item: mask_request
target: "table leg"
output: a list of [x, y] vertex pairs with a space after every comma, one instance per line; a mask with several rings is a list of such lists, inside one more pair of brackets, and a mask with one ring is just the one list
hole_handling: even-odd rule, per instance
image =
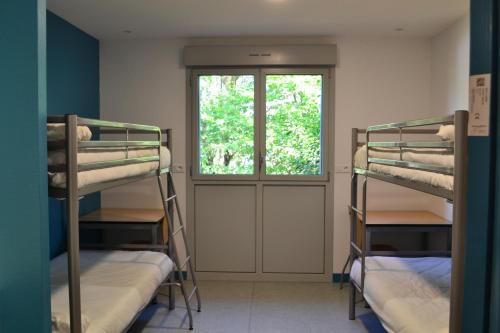
[[452, 244], [451, 228], [448, 228], [447, 231], [447, 237], [446, 235], [447, 241], [447, 249], [445, 250], [451, 250]]
[[366, 228], [366, 250], [367, 252], [371, 251], [371, 242], [372, 232], [371, 228], [367, 227]]
[[[173, 270], [169, 277], [169, 283], [170, 283], [168, 288], [169, 300], [169, 310], [174, 310], [176, 306], [175, 301], [175, 289], [173, 284], [176, 282], [175, 272], [177, 270]], [[171, 258], [173, 258], [173, 247], [175, 246], [173, 242], [173, 238], [169, 236], [173, 233], [169, 232], [168, 235], [167, 245], [168, 245], [167, 251], [167, 255]], [[173, 227], [173, 222], [172, 225]]]
[[159, 244], [158, 235], [158, 226], [157, 224], [153, 224], [152, 227], [152, 244], [157, 245]]
[[422, 234], [422, 250], [429, 250], [430, 238], [429, 232], [425, 231]]

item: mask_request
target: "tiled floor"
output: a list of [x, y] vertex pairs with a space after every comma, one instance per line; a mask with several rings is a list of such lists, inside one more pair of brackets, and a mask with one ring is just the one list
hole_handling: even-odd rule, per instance
[[[202, 313], [194, 312], [194, 332], [213, 333], [317, 333], [385, 332], [371, 313], [360, 304], [357, 308], [357, 314], [363, 321], [359, 319], [352, 321], [348, 321], [348, 288], [339, 291], [338, 285], [328, 283], [254, 282], [240, 282], [200, 281], [200, 287], [202, 298]], [[181, 298], [177, 298], [177, 308], [173, 311], [169, 312], [167, 308], [161, 304], [149, 307], [131, 329], [133, 333], [149, 333], [186, 332], [187, 320]], [[363, 322], [370, 323], [366, 328]]]

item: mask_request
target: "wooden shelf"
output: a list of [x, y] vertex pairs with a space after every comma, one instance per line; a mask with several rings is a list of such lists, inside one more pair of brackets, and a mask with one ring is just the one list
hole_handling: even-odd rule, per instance
[[168, 224], [163, 209], [134, 209], [112, 208], [101, 208], [79, 218], [79, 221], [81, 228], [92, 229], [127, 228], [132, 229], [142, 228], [140, 229], [149, 228], [155, 236], [159, 225], [161, 225], [161, 235], [156, 236], [157, 240], [160, 236], [163, 241], [168, 240]]
[[157, 223], [164, 218], [164, 211], [160, 209], [132, 209], [110, 208], [101, 208], [90, 213], [84, 216], [80, 217], [80, 222], [91, 223]]
[[[367, 210], [366, 231], [368, 235], [368, 246], [371, 247], [371, 233], [379, 231], [387, 232], [389, 231], [396, 232], [429, 232], [444, 231], [449, 233], [452, 226], [452, 222], [429, 211], [375, 211]], [[358, 224], [356, 230], [356, 244], [361, 247], [363, 240], [363, 228], [361, 216], [362, 215], [358, 214]]]
[[372, 211], [368, 210], [367, 213], [367, 218], [366, 225], [411, 225], [415, 226], [424, 225], [452, 225], [451, 221], [449, 221], [435, 214], [428, 211]]

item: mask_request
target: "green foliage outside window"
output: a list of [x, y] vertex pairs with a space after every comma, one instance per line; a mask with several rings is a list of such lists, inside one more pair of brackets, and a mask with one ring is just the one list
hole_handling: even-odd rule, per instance
[[321, 111], [322, 75], [267, 75], [266, 80], [266, 174], [275, 175], [321, 175]]
[[212, 75], [199, 77], [199, 92], [200, 126], [199, 130], [200, 142], [200, 174], [241, 174], [246, 175], [253, 174], [254, 136], [254, 76], [250, 75], [234, 76], [221, 76]]
[[[266, 126], [265, 130], [266, 150], [266, 175], [321, 175], [321, 121], [322, 75], [266, 75]], [[254, 89], [254, 75], [208, 75], [199, 77], [199, 107], [200, 113], [199, 130], [200, 174], [237, 175], [250, 175], [254, 173], [254, 116], [255, 112]]]

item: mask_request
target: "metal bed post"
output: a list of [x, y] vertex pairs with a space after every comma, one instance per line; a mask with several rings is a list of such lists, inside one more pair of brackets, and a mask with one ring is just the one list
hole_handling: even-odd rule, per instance
[[[350, 201], [351, 208], [349, 209], [351, 224], [350, 251], [350, 255], [349, 259], [350, 267], [352, 268], [354, 263], [355, 257], [355, 253], [354, 248], [352, 244], [356, 242], [357, 226], [357, 214], [352, 208], [357, 206], [357, 196], [358, 176], [353, 170], [351, 177], [351, 203]], [[356, 289], [354, 283], [350, 278], [349, 281], [350, 292], [349, 305], [349, 319], [354, 321], [355, 317]], [[352, 164], [354, 167], [354, 160], [355, 154], [357, 150], [358, 144], [358, 129], [353, 127], [352, 132]]]
[[78, 119], [77, 115], [65, 115], [66, 147], [66, 189], [67, 217], [68, 267], [69, 298], [70, 314], [70, 329], [71, 333], [81, 333], [81, 307], [80, 284], [79, 236], [79, 231], [78, 218], [79, 212], [78, 179], [78, 165], [77, 161], [78, 143], [77, 131]]
[[452, 240], [452, 269], [451, 280], [450, 303], [450, 332], [457, 333], [461, 331], [462, 306], [463, 300], [464, 270], [465, 243], [466, 223], [466, 204], [467, 182], [467, 158], [468, 136], [468, 111], [457, 111], [454, 118], [455, 126], [454, 159], [454, 179], [453, 202], [453, 217]]
[[[169, 295], [169, 310], [175, 310], [175, 293], [174, 289], [175, 277], [173, 272], [168, 279], [169, 283], [168, 287]], [[171, 160], [173, 161], [172, 129], [167, 129], [165, 134], [166, 136], [166, 141], [167, 147], [170, 152], [171, 156]], [[173, 251], [173, 243], [174, 241], [171, 233], [169, 231], [168, 236], [168, 240], [167, 255], [172, 259]], [[168, 201], [167, 206], [168, 216], [174, 218], [174, 205], [172, 201]], [[167, 197], [171, 197], [173, 194], [170, 187], [167, 187]], [[168, 229], [170, 227], [167, 221]]]
[[[362, 233], [363, 231], [361, 262], [361, 294], [364, 299], [365, 272], [366, 257], [367, 247], [366, 219], [367, 215], [367, 192], [368, 174], [365, 174], [363, 182], [362, 197], [363, 204], [362, 213]], [[370, 133], [367, 129], [366, 134], [366, 162], [367, 160], [366, 169], [370, 171], [369, 164], [370, 166], [369, 151], [369, 135]]]

